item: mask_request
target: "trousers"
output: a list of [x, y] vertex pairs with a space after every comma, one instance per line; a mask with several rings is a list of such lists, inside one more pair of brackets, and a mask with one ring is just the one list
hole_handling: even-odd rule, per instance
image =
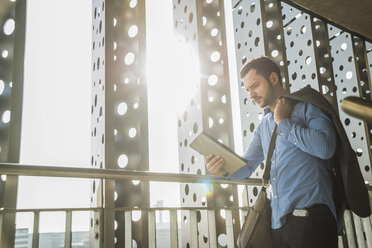
[[288, 214], [285, 224], [278, 229], [272, 229], [272, 236], [274, 248], [337, 248], [338, 246], [337, 222], [335, 217], [326, 204], [317, 204], [305, 209], [307, 210], [306, 215], [298, 216], [293, 215], [293, 212]]

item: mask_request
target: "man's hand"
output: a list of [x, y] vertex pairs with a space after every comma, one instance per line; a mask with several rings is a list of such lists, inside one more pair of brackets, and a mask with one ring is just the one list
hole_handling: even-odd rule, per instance
[[213, 155], [214, 154], [209, 154], [209, 155], [205, 157], [205, 163], [208, 170], [212, 174], [221, 176], [226, 174], [226, 172], [225, 170], [221, 168], [224, 163], [224, 159], [222, 157]]
[[293, 108], [293, 102], [292, 104], [290, 100], [284, 98], [280, 98], [278, 101], [274, 111], [274, 119], [277, 125], [279, 125], [280, 121], [286, 118], [289, 118], [292, 112]]

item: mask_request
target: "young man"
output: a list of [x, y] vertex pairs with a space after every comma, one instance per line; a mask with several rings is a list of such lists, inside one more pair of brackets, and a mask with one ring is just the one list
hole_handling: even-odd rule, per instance
[[[266, 159], [272, 134], [277, 124], [277, 135], [276, 146], [271, 159], [272, 163], [270, 174], [271, 189], [272, 233], [274, 248], [290, 248], [325, 247], [330, 248], [338, 246], [336, 212], [332, 196], [333, 183], [328, 170], [329, 160], [335, 152], [337, 136], [331, 119], [319, 108], [309, 103], [301, 102], [293, 104], [287, 99], [279, 97], [287, 94], [281, 84], [280, 68], [265, 56], [251, 61], [243, 66], [240, 76], [243, 80], [245, 89], [249, 92], [250, 97], [262, 108], [267, 112], [255, 131], [253, 139], [248, 149], [243, 156], [249, 162], [233, 174], [226, 176], [231, 179], [243, 179], [249, 177], [255, 170], [260, 163]], [[205, 159], [208, 171], [217, 175], [226, 175], [225, 171], [221, 168], [224, 162], [223, 158], [210, 154]]]

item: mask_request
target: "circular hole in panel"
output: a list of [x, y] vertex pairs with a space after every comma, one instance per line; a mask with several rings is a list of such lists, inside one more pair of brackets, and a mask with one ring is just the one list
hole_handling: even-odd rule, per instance
[[361, 157], [363, 153], [363, 150], [360, 148], [359, 147], [356, 151], [356, 155], [359, 157]]
[[137, 102], [133, 104], [133, 108], [135, 109], [138, 109], [139, 105]]
[[123, 154], [121, 154], [118, 158], [118, 166], [121, 168], [125, 168], [128, 164], [128, 159], [127, 155]]
[[259, 188], [255, 187], [253, 189], [253, 195], [256, 197], [258, 194], [258, 189]]
[[255, 3], [252, 3], [250, 6], [250, 11], [253, 13], [255, 9]]
[[287, 30], [287, 35], [291, 35], [292, 32], [292, 28], [290, 26]]
[[225, 189], [228, 188], [229, 185], [227, 184], [221, 184], [221, 186], [220, 184], [221, 188]]
[[327, 70], [323, 67], [319, 67], [321, 68], [319, 70], [321, 74], [324, 74], [326, 71]]
[[1, 175], [1, 179], [4, 183], [6, 181], [7, 177], [7, 175]]
[[221, 98], [221, 102], [225, 104], [226, 104], [226, 95], [223, 95]]
[[134, 128], [130, 128], [128, 134], [130, 138], [134, 138], [136, 136], [137, 132], [138, 131]]
[[261, 19], [259, 18], [256, 20], [256, 24], [257, 26], [260, 25]]
[[256, 37], [256, 38], [254, 43], [256, 47], [258, 46], [260, 41], [259, 37]]
[[0, 95], [4, 92], [5, 86], [5, 85], [4, 81], [0, 79]]
[[126, 55], [124, 61], [126, 65], [130, 65], [134, 62], [135, 58], [135, 57], [134, 53], [130, 52], [127, 54]]
[[292, 75], [292, 79], [295, 80], [297, 77], [297, 73], [295, 71]]
[[208, 98], [209, 102], [213, 102], [214, 101], [214, 97], [212, 96], [211, 96]]
[[9, 19], [4, 23], [3, 30], [4, 34], [6, 35], [10, 35], [14, 32], [15, 26], [15, 21], [13, 19]]
[[206, 197], [204, 195], [201, 200], [202, 204], [204, 205], [206, 202]]
[[193, 126], [193, 132], [196, 134], [198, 130], [198, 125], [196, 121]]
[[354, 132], [352, 132], [351, 135], [352, 138], [355, 138], [356, 137], [356, 133]]
[[299, 56], [302, 56], [303, 54], [303, 50], [301, 50], [303, 49], [299, 50]]
[[191, 163], [194, 164], [195, 162], [195, 157], [193, 155], [191, 158]]
[[189, 193], [189, 186], [187, 183], [185, 186], [185, 194], [188, 195]]
[[182, 162], [181, 167], [181, 171], [184, 171], [184, 164]]
[[255, 128], [255, 127], [254, 123], [251, 123], [250, 126], [250, 131], [253, 132]]
[[216, 85], [218, 81], [218, 77], [214, 74], [213, 74], [209, 76], [208, 79], [208, 83], [211, 87], [212, 86]]
[[193, 201], [196, 202], [197, 198], [197, 196], [195, 192], [193, 195]]
[[208, 4], [212, 3], [213, 0], [206, 0], [207, 5]]
[[244, 22], [241, 22], [241, 28], [244, 28]]
[[127, 104], [124, 102], [122, 102], [118, 105], [117, 110], [118, 114], [120, 115], [124, 115], [127, 111]]
[[225, 234], [220, 234], [217, 239], [218, 240], [218, 244], [223, 247], [227, 246], [227, 235]]
[[114, 220], [114, 230], [117, 230], [118, 226], [117, 222], [118, 221]]
[[6, 50], [5, 49], [2, 53], [2, 57], [5, 58], [9, 57], [8, 56], [8, 51]]
[[345, 42], [341, 44], [341, 50], [344, 51], [347, 49], [347, 44]]
[[114, 201], [116, 201], [118, 197], [118, 195], [116, 191], [114, 193]]
[[205, 235], [203, 235], [203, 242], [206, 243], [208, 242], [208, 237]]
[[132, 211], [132, 221], [136, 222], [140, 220], [141, 218], [141, 211], [137, 210], [133, 210], [135, 211]]
[[278, 50], [274, 50], [271, 52], [271, 56], [275, 58], [275, 56], [276, 58], [279, 54]]
[[132, 184], [137, 186], [138, 184], [139, 186], [140, 181], [141, 180], [132, 180]]
[[11, 115], [11, 112], [8, 110], [4, 111], [4, 112], [2, 116], [2, 120], [4, 124], [9, 123]]
[[229, 198], [229, 199], [232, 203], [234, 200], [234, 198], [232, 194]]
[[130, 38], [134, 38], [138, 33], [138, 29], [137, 25], [131, 25], [133, 26], [129, 27], [128, 32], [128, 34]]
[[350, 119], [348, 118], [346, 118], [344, 122], [347, 127], [350, 123]]
[[207, 22], [207, 19], [204, 15], [202, 19], [203, 19], [203, 26], [205, 26]]
[[370, 168], [367, 164], [365, 167], [365, 171], [367, 172], [371, 169]]
[[267, 21], [266, 24], [267, 29], [268, 28], [271, 28], [273, 25], [273, 21], [269, 20], [271, 21]]
[[226, 214], [225, 209], [221, 209], [220, 212], [220, 216], [224, 219], [226, 219]]
[[136, 7], [137, 4], [137, 0], [131, 0], [129, 4], [130, 7], [132, 8]]
[[304, 24], [301, 28], [300, 31], [301, 29], [300, 33], [301, 31], [301, 34], [305, 34], [306, 32], [306, 27]]
[[217, 62], [220, 58], [220, 53], [218, 51], [214, 51], [210, 56], [210, 60], [213, 62]]
[[187, 111], [185, 111], [183, 117], [184, 121], [186, 122], [188, 118], [188, 115]]
[[224, 123], [224, 119], [222, 118], [219, 119], [219, 124], [223, 124]]
[[210, 116], [208, 120], [209, 120], [209, 128], [212, 128], [213, 124], [213, 120]]
[[310, 65], [312, 60], [311, 61], [311, 57], [309, 55], [307, 58], [306, 56], [305, 63], [308, 65]]
[[346, 78], [350, 80], [351, 79], [353, 74], [351, 73], [353, 72], [349, 71], [346, 73]]
[[201, 221], [201, 212], [199, 210], [196, 212], [197, 216], [197, 222], [200, 223]]
[[211, 36], [215, 37], [216, 35], [217, 37], [218, 32], [219, 32], [217, 28], [213, 28], [211, 31]]
[[189, 15], [189, 22], [190, 24], [193, 20], [193, 13], [192, 11]]

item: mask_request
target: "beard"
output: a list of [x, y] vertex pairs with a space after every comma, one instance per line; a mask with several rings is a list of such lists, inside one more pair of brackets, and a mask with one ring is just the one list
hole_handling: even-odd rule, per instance
[[274, 88], [271, 83], [272, 82], [268, 81], [268, 91], [267, 89], [266, 94], [260, 97], [256, 100], [254, 101], [262, 108], [264, 108], [272, 104], [275, 100], [275, 92]]

